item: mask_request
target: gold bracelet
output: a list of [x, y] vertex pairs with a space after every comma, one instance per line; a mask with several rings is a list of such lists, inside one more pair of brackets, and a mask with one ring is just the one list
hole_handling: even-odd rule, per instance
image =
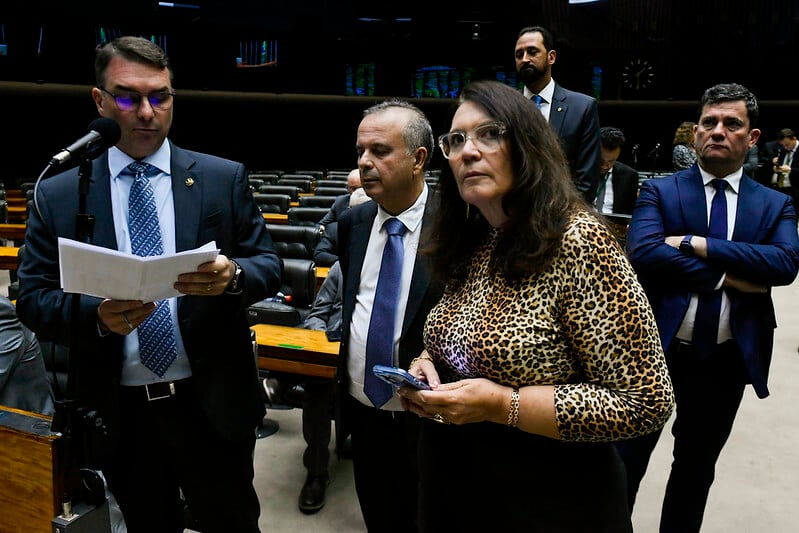
[[507, 425], [511, 427], [517, 427], [519, 420], [519, 414], [520, 396], [518, 387], [512, 387], [510, 408], [507, 420]]
[[423, 354], [413, 359], [410, 363], [408, 368], [410, 368], [414, 366], [414, 364], [421, 360], [427, 360], [433, 362], [433, 360], [429, 355]]

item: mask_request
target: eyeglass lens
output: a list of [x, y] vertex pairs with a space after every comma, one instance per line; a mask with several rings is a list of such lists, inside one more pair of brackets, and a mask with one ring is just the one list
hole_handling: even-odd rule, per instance
[[471, 139], [478, 149], [489, 151], [497, 148], [503, 132], [503, 128], [497, 124], [487, 124], [477, 128], [470, 134], [461, 131], [451, 132], [440, 137], [440, 144], [445, 156], [449, 156], [460, 152], [468, 139]]

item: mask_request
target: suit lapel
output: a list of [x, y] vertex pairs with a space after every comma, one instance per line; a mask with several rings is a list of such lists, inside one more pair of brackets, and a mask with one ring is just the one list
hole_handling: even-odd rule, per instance
[[752, 202], [748, 200], [753, 197], [755, 182], [748, 178], [743, 178], [740, 183], [738, 193], [735, 226], [733, 231], [731, 240], [745, 242], [754, 242], [758, 229], [757, 225], [748, 221], [763, 220], [762, 208], [763, 204], [759, 202]]
[[707, 234], [707, 204], [702, 177], [696, 165], [677, 178], [677, 186], [680, 204], [689, 231], [697, 235], [703, 236]]
[[200, 226], [202, 207], [202, 198], [204, 187], [204, 180], [209, 179], [201, 169], [195, 168], [196, 162], [187, 152], [173, 145], [171, 147], [171, 175], [174, 207], [175, 213], [176, 251], [178, 252], [195, 248], [198, 245], [196, 241]]
[[553, 100], [550, 106], [549, 122], [554, 131], [559, 135], [560, 135], [563, 125], [568, 107], [565, 100], [565, 96], [562, 91], [559, 85], [556, 84], [553, 94]]
[[[107, 151], [93, 162], [91, 184], [86, 201], [86, 213], [96, 216], [96, 220], [107, 221], [113, 221], [113, 216], [111, 198], [111, 185]], [[114, 224], [95, 224], [91, 242], [96, 245], [113, 249], [118, 249]]]

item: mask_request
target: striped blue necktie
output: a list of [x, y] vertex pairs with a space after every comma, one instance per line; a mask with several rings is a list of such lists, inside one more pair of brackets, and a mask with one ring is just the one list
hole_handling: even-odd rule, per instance
[[[149, 178], [159, 173], [158, 169], [146, 163], [134, 162], [127, 167], [134, 178], [129, 197], [129, 219], [128, 223], [132, 254], [140, 256], [150, 256], [163, 255], [163, 248], [154, 194]], [[142, 363], [159, 377], [163, 376], [176, 357], [177, 351], [170, 310], [166, 299], [156, 302], [156, 309], [138, 327], [139, 350]]]

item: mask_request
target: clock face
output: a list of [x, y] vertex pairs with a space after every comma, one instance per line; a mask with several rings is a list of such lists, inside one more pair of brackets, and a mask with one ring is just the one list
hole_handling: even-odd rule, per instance
[[649, 88], [654, 81], [655, 73], [653, 65], [646, 60], [641, 58], [632, 60], [625, 65], [622, 71], [622, 82], [625, 87], [636, 91], [640, 91]]

